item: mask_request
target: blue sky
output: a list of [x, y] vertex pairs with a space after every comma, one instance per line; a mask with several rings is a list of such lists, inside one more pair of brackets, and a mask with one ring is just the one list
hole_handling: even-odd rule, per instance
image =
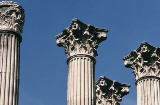
[[152, 1], [153, 0], [44, 0], [14, 0], [22, 5], [25, 10], [26, 18], [24, 29], [22, 36], [23, 39], [21, 45], [21, 61], [20, 84], [20, 92], [19, 105], [66, 105], [67, 75], [67, 71], [66, 56], [63, 48], [57, 47], [55, 37], [58, 34], [65, 28], [69, 26], [73, 18], [77, 18], [86, 24], [90, 24], [97, 27], [103, 28], [107, 28], [109, 31], [107, 35], [107, 40], [103, 42], [99, 45], [98, 52], [99, 56], [96, 57], [97, 61], [96, 68], [96, 81], [101, 75], [105, 75], [108, 79], [116, 80], [123, 83], [127, 83], [131, 85], [130, 92], [127, 96], [124, 96], [121, 105], [136, 105], [136, 88], [135, 83], [134, 76], [131, 69], [125, 68], [123, 62], [123, 57], [129, 54], [132, 50], [137, 49], [141, 42], [146, 41], [150, 44], [154, 46], [160, 46], [160, 1], [156, 0]]

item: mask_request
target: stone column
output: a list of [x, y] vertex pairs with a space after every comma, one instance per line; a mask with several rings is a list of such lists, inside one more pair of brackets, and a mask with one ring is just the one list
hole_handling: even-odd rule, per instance
[[4, 1], [0, 2], [0, 105], [18, 105], [19, 87], [19, 77], [20, 59], [20, 43], [22, 39], [21, 36], [23, 26], [24, 22], [24, 11], [21, 6], [14, 2], [8, 1]]
[[136, 82], [137, 90], [137, 105], [160, 105], [160, 48], [154, 47], [150, 45], [146, 42], [142, 42], [138, 49], [131, 52], [129, 56], [124, 57], [124, 63], [127, 68], [132, 68], [134, 73]]
[[68, 92], [67, 99], [67, 105], [95, 105], [95, 89], [94, 91], [95, 82], [94, 78], [95, 76], [94, 71], [95, 73], [95, 65], [96, 61], [94, 57], [97, 56], [97, 52], [96, 50], [98, 47], [99, 43], [106, 39], [106, 34], [107, 30], [105, 29], [96, 28], [96, 27], [89, 25], [87, 25], [83, 23], [77, 19], [73, 19], [72, 22], [68, 28], [64, 30], [60, 34], [56, 36], [58, 46], [63, 47], [64, 47], [65, 51], [66, 55], [67, 53], [68, 74], [68, 89], [67, 94]]
[[128, 94], [129, 93], [129, 89], [130, 85], [128, 84], [126, 84], [120, 83], [114, 80], [111, 80], [105, 77], [106, 76], [101, 76], [96, 83], [96, 105], [120, 105], [121, 100], [122, 102], [122, 97]]

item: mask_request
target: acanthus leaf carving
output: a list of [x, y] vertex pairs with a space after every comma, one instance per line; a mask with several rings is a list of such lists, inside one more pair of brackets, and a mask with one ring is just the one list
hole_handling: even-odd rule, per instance
[[125, 66], [128, 68], [132, 68], [133, 70], [134, 75], [135, 73], [136, 80], [137, 80], [142, 77], [149, 76], [151, 76], [160, 77], [160, 48], [154, 47], [150, 45], [146, 42], [145, 42], [141, 43], [141, 44], [138, 49], [131, 52], [130, 55], [127, 56], [123, 58]]
[[0, 2], [0, 27], [1, 25], [0, 30], [8, 30], [13, 31], [19, 34], [23, 33], [22, 32], [25, 19], [24, 9], [18, 4], [16, 2], [8, 1], [4, 1]]
[[96, 105], [120, 105], [121, 100], [122, 102], [122, 97], [128, 94], [129, 93], [129, 89], [130, 85], [126, 84], [123, 84], [118, 82], [114, 80], [111, 80], [105, 77], [106, 76], [101, 76], [96, 83]]
[[97, 56], [97, 52], [96, 50], [98, 47], [99, 43], [106, 39], [106, 34], [108, 31], [109, 30], [97, 28], [93, 26], [89, 25], [87, 25], [83, 23], [77, 19], [73, 19], [72, 22], [69, 27], [64, 30], [60, 34], [56, 36], [58, 46], [63, 47], [64, 47], [66, 53], [68, 57], [78, 54], [86, 54], [92, 56]]

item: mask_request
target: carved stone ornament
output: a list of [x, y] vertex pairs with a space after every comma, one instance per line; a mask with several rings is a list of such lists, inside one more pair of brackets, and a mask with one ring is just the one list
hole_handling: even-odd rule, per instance
[[58, 46], [66, 48], [65, 49], [65, 53], [66, 53], [68, 57], [79, 54], [84, 54], [92, 56], [97, 56], [97, 52], [96, 50], [98, 47], [99, 43], [105, 40], [106, 38], [106, 34], [108, 31], [109, 30], [97, 28], [93, 26], [89, 25], [87, 25], [83, 23], [77, 19], [73, 19], [71, 23], [68, 28], [64, 29], [60, 34], [56, 36]]
[[125, 66], [128, 68], [132, 68], [133, 70], [134, 75], [135, 73], [136, 80], [140, 79], [142, 77], [151, 76], [156, 77], [160, 77], [160, 48], [154, 47], [150, 45], [147, 42], [143, 42], [143, 44], [142, 42], [138, 49], [131, 52], [130, 55], [127, 56], [123, 58]]
[[15, 2], [9, 1], [3, 1], [1, 2], [0, 3], [0, 31], [3, 30], [8, 31], [6, 30], [17, 32], [15, 33], [21, 34], [22, 32], [23, 27], [25, 18], [24, 11], [24, 10], [20, 5]]
[[114, 80], [113, 81], [109, 79], [104, 76], [101, 76], [97, 82], [96, 83], [96, 105], [120, 105], [120, 101], [122, 101], [122, 97], [128, 94], [129, 93], [129, 89], [130, 85], [126, 84], [123, 84], [118, 82]]

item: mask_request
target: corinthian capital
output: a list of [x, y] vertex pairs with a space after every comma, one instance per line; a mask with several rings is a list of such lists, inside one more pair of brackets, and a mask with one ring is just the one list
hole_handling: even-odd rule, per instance
[[122, 97], [128, 94], [129, 93], [129, 89], [130, 85], [126, 84], [123, 84], [118, 82], [114, 80], [113, 81], [109, 79], [104, 76], [101, 76], [96, 83], [96, 105], [120, 105], [121, 100], [122, 102]]
[[23, 33], [22, 32], [23, 27], [24, 23], [25, 16], [24, 14], [24, 10], [20, 5], [15, 2], [9, 1], [3, 1], [1, 2], [0, 3], [0, 31], [13, 31], [19, 34]]
[[125, 66], [128, 68], [132, 68], [133, 70], [134, 75], [135, 73], [136, 79], [136, 80], [142, 77], [150, 76], [159, 77], [160, 77], [160, 48], [154, 47], [150, 45], [146, 42], [145, 42], [141, 43], [141, 44], [138, 49], [131, 52], [130, 55], [127, 56], [123, 58]]
[[66, 48], [65, 49], [65, 53], [66, 53], [68, 57], [79, 54], [86, 54], [92, 56], [97, 56], [97, 52], [96, 50], [98, 47], [99, 43], [105, 40], [106, 38], [106, 34], [108, 31], [109, 30], [97, 28], [93, 26], [89, 25], [83, 23], [77, 19], [73, 19], [71, 23], [68, 28], [64, 29], [60, 34], [56, 36], [58, 46]]

